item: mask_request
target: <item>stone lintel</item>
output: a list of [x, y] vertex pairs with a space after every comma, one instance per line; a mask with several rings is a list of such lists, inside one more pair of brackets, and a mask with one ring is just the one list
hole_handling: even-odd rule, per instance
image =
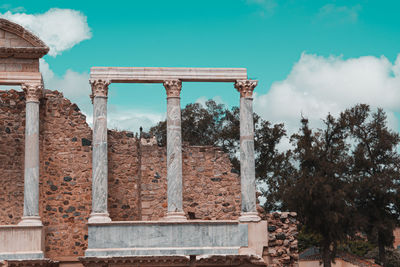
[[180, 80], [184, 82], [235, 82], [238, 80], [247, 80], [247, 69], [243, 68], [186, 68], [164, 67], [92, 67], [90, 73], [90, 81], [101, 80], [108, 80], [113, 83], [162, 83], [166, 80]]
[[42, 83], [42, 76], [40, 72], [0, 72], [0, 84], [5, 85], [13, 85], [32, 84], [41, 85]]

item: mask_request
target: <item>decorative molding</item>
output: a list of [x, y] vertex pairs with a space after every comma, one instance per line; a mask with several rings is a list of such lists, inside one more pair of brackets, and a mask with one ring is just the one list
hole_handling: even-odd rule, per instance
[[49, 50], [48, 46], [36, 36], [21, 26], [6, 19], [0, 18], [0, 29], [12, 33], [25, 40], [29, 43], [35, 47], [0, 47], [0, 57], [5, 57], [26, 58], [40, 58], [47, 54]]
[[1, 18], [0, 19], [0, 29], [13, 33], [27, 41], [33, 45], [33, 46], [38, 47], [48, 48], [45, 43], [36, 36], [21, 26], [8, 20]]
[[4, 266], [13, 267], [28, 267], [26, 266], [35, 267], [57, 267], [59, 266], [59, 262], [48, 259], [34, 259], [30, 260], [6, 260], [7, 265]]
[[168, 99], [170, 97], [180, 97], [181, 87], [182, 89], [182, 83], [180, 80], [176, 79], [172, 80], [167, 80], [163, 82], [163, 84], [166, 90], [167, 95]]
[[243, 97], [248, 98], [252, 98], [253, 92], [258, 83], [258, 81], [256, 80], [237, 80], [235, 83], [234, 87], [240, 92], [240, 96]]
[[162, 267], [173, 266], [194, 266], [193, 264], [201, 266], [248, 266], [246, 267], [255, 266], [265, 266], [264, 260], [256, 255], [209, 255], [207, 256], [197, 256], [193, 257], [185, 256], [147, 256], [125, 257], [80, 257], [79, 260], [85, 267], [112, 266], [129, 266], [133, 265], [148, 266], [158, 266]]
[[107, 80], [103, 80], [99, 79], [100, 80], [91, 80], [90, 82], [92, 89], [92, 93], [90, 96], [93, 102], [93, 98], [96, 97], [100, 97], [107, 98], [108, 96], [108, 87], [110, 83], [111, 82]]
[[40, 98], [42, 97], [43, 91], [43, 85], [41, 84], [32, 84], [24, 83], [26, 84], [22, 84], [21, 87], [25, 93], [26, 101], [27, 102], [39, 102]]
[[0, 58], [10, 58], [8, 57], [20, 58], [29, 59], [27, 58], [37, 59], [42, 57], [48, 53], [48, 48], [36, 47], [16, 47], [18, 48], [12, 47], [0, 47]]

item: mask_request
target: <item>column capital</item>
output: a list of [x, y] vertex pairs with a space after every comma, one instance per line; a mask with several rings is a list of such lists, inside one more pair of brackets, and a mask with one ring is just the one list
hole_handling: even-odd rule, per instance
[[167, 98], [172, 97], [180, 97], [181, 87], [182, 89], [182, 84], [181, 80], [175, 79], [173, 80], [165, 80], [163, 83], [164, 86], [166, 90], [167, 96]]
[[41, 84], [31, 84], [27, 83], [21, 85], [22, 90], [25, 92], [26, 102], [39, 102], [40, 97], [41, 98], [43, 91], [43, 85]]
[[90, 80], [90, 82], [92, 89], [92, 93], [90, 96], [93, 102], [93, 98], [96, 97], [102, 97], [107, 98], [108, 96], [108, 87], [110, 83], [110, 81], [108, 80], [104, 80], [98, 79], [100, 80]]
[[235, 83], [234, 87], [240, 92], [240, 97], [251, 98], [252, 98], [253, 92], [255, 87], [257, 86], [258, 82], [257, 80], [237, 80]]

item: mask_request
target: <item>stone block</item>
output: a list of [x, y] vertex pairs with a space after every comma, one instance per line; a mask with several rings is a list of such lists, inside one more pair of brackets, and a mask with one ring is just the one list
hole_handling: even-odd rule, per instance
[[21, 72], [22, 70], [22, 64], [18, 63], [9, 63], [11, 64], [6, 64], [5, 67], [7, 72]]
[[35, 259], [43, 259], [44, 257], [43, 249], [44, 241], [44, 234], [42, 226], [0, 226], [0, 260], [4, 260]]
[[248, 246], [248, 232], [247, 225], [240, 224], [232, 221], [190, 221], [188, 222], [128, 222], [122, 223], [114, 222], [103, 224], [89, 224], [89, 237], [88, 248], [85, 253], [85, 257], [120, 256], [138, 256], [149, 255], [153, 256], [162, 255], [217, 255], [221, 254], [232, 255], [239, 255], [239, 247]]

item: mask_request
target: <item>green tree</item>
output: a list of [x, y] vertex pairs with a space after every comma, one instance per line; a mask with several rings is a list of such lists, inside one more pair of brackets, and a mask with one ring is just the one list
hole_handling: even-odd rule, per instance
[[360, 218], [360, 229], [367, 234], [369, 242], [376, 244], [379, 250], [379, 262], [385, 266], [388, 266], [385, 246], [392, 247], [393, 241], [393, 231], [399, 222], [399, 205], [400, 201], [399, 188], [400, 177], [399, 173], [400, 159], [398, 152], [398, 147], [400, 140], [399, 134], [388, 129], [387, 124], [387, 118], [385, 113], [381, 108], [372, 114], [368, 105], [358, 105], [346, 111], [341, 115], [347, 122], [355, 147], [353, 151], [354, 164], [352, 172], [354, 199], [354, 204]]
[[317, 239], [322, 255], [324, 267], [330, 267], [335, 256], [337, 248], [340, 242], [346, 239], [348, 235], [354, 228], [352, 224], [352, 213], [354, 212], [348, 192], [350, 188], [350, 173], [351, 159], [348, 152], [350, 147], [346, 142], [347, 135], [346, 126], [343, 121], [328, 115], [324, 123], [324, 128], [313, 132], [310, 128], [308, 120], [303, 118], [301, 121], [302, 125], [300, 132], [291, 136], [291, 141], [294, 145], [294, 149], [285, 155], [280, 169], [276, 169], [276, 174], [268, 179], [269, 188], [272, 188], [270, 198], [275, 200], [279, 209], [297, 211], [299, 220], [306, 228], [308, 233], [319, 238]]
[[[182, 136], [183, 142], [187, 142], [191, 145], [209, 145], [221, 147], [228, 154], [235, 169], [239, 170], [240, 166], [240, 162], [237, 155], [240, 148], [240, 111], [238, 107], [234, 107], [230, 110], [223, 105], [219, 104], [212, 100], [207, 100], [204, 106], [198, 103], [187, 104], [181, 111], [181, 118]], [[256, 155], [258, 159], [262, 159], [261, 161], [257, 160], [258, 178], [269, 172], [270, 166], [271, 159], [274, 163], [276, 157], [274, 156], [277, 152], [276, 147], [280, 139], [285, 133], [282, 124], [272, 126], [269, 122], [262, 120], [258, 115], [254, 113], [255, 135], [255, 145]], [[150, 128], [150, 134], [156, 136], [159, 146], [166, 146], [166, 121], [160, 121], [157, 125]]]

